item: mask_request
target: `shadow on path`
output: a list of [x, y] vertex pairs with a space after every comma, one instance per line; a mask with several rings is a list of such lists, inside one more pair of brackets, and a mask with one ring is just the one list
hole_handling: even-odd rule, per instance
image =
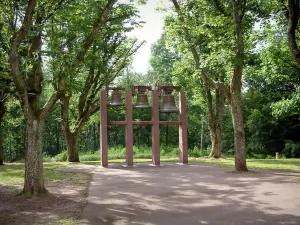
[[138, 168], [122, 168], [119, 164], [107, 169], [95, 169], [89, 192], [88, 203], [84, 210], [79, 224], [127, 225], [132, 224], [163, 225], [226, 224], [250, 224], [254, 225], [267, 224], [300, 224], [300, 182], [292, 179], [300, 176], [297, 174], [263, 171], [257, 171], [245, 173], [231, 173], [232, 169], [226, 169], [208, 165], [178, 165], [174, 163], [168, 163], [160, 167], [153, 167], [146, 164], [138, 164]]

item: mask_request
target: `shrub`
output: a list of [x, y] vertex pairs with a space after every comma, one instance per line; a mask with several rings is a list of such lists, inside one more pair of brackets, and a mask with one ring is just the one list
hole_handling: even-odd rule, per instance
[[100, 154], [84, 154], [86, 155], [80, 155], [79, 157], [81, 162], [82, 161], [100, 161]]
[[194, 147], [194, 148], [189, 150], [188, 153], [190, 157], [198, 157], [209, 156], [210, 152], [211, 152], [211, 149], [207, 148], [208, 149], [199, 149], [198, 147]]
[[54, 159], [56, 162], [63, 162], [67, 161], [68, 157], [68, 155], [67, 150], [64, 151], [55, 156]]
[[53, 159], [45, 153], [43, 153], [43, 162], [49, 162], [53, 161]]
[[295, 143], [291, 141], [287, 141], [285, 144], [285, 148], [284, 148], [282, 153], [288, 158], [291, 158], [300, 157], [300, 142], [297, 142]]

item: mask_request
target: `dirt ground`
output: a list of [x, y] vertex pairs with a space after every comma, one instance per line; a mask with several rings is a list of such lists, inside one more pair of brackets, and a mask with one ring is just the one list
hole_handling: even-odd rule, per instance
[[300, 174], [261, 170], [257, 170], [244, 173], [234, 173], [231, 168], [221, 168], [216, 166], [200, 164], [180, 165], [173, 163], [166, 163], [159, 167], [154, 167], [147, 164], [139, 164], [134, 168], [123, 168], [119, 165], [113, 165], [106, 169], [96, 169], [89, 190], [88, 202], [77, 224], [114, 225], [197, 225], [201, 224], [214, 225], [261, 225], [265, 224], [276, 225], [300, 225]]
[[45, 185], [49, 193], [42, 196], [30, 198], [26, 198], [23, 196], [17, 196], [17, 190], [21, 190], [22, 186], [8, 186], [0, 185], [0, 224], [3, 225], [10, 224], [14, 225], [49, 224], [73, 224], [75, 223], [74, 219], [80, 215], [86, 203], [87, 192], [91, 176], [89, 173], [70, 173], [73, 179], [66, 181], [46, 182]]

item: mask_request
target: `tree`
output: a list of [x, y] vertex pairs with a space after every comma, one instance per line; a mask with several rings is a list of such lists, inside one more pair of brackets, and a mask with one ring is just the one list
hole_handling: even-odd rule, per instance
[[[233, 121], [234, 133], [235, 164], [235, 171], [247, 171], [246, 160], [245, 134], [242, 105], [242, 78], [244, 59], [244, 50], [243, 27], [243, 19], [246, 7], [246, 1], [238, 1], [234, 0], [226, 2], [226, 4], [219, 2], [217, 4], [221, 11], [225, 12], [225, 17], [231, 14], [226, 12], [231, 5], [232, 9], [233, 21], [233, 26], [235, 29], [235, 51], [233, 67], [233, 74], [230, 83], [230, 87], [227, 87], [222, 81], [215, 81], [208, 77], [201, 65], [200, 57], [195, 44], [192, 40], [189, 29], [183, 24], [186, 23], [185, 14], [176, 0], [172, 0], [182, 26], [184, 26], [183, 35], [189, 46], [194, 58], [196, 68], [198, 71], [206, 87], [211, 87], [220, 90], [226, 98], [230, 104]], [[195, 3], [200, 5], [200, 2]]]
[[[55, 14], [55, 12], [64, 6], [65, 1], [61, 1], [55, 4], [51, 2], [38, 2], [35, 0], [29, 0], [25, 8], [23, 18], [19, 28], [13, 35], [11, 43], [9, 58], [12, 77], [18, 94], [26, 123], [25, 163], [25, 179], [23, 191], [35, 194], [39, 194], [45, 192], [43, 175], [42, 152], [42, 137], [44, 121], [46, 116], [63, 93], [60, 87], [52, 93], [50, 98], [46, 102], [41, 108], [43, 87], [42, 53], [43, 35], [45, 23]], [[73, 63], [74, 70], [77, 64], [83, 60], [93, 41], [100, 28], [107, 22], [107, 17], [111, 9], [117, 1], [109, 1], [101, 8], [89, 35], [82, 40], [82, 51]], [[20, 49], [25, 45], [28, 50], [28, 54], [26, 58], [20, 56]], [[27, 72], [25, 75], [22, 70], [22, 63], [26, 60]]]
[[[90, 42], [91, 38], [87, 39], [82, 50], [78, 44], [83, 37], [88, 36], [90, 31], [85, 25], [89, 19], [82, 15], [76, 15], [77, 9], [95, 6], [94, 2], [88, 2], [85, 4], [80, 4], [80, 6], [72, 6], [67, 10], [74, 13], [75, 17], [69, 17], [62, 13], [56, 23], [51, 23], [48, 29], [50, 35], [49, 40], [48, 51], [52, 53], [50, 61], [51, 73], [60, 75], [55, 88], [62, 89], [65, 94], [61, 97], [62, 111], [62, 126], [68, 151], [68, 160], [71, 162], [79, 162], [79, 157], [77, 147], [80, 130], [93, 114], [99, 111], [99, 91], [105, 86], [111, 83], [128, 65], [132, 56], [143, 43], [138, 44], [135, 39], [126, 38], [125, 33], [133, 29], [138, 23], [132, 19], [137, 13], [136, 8], [130, 4], [118, 4], [116, 8], [111, 10], [111, 15], [105, 15], [105, 20], [101, 22], [101, 26], [103, 26]], [[92, 18], [97, 15], [97, 11], [93, 10], [89, 12]], [[82, 51], [85, 55], [84, 57], [85, 63], [81, 63], [82, 57]], [[64, 26], [60, 25], [64, 20]], [[56, 57], [59, 53], [59, 58]]]

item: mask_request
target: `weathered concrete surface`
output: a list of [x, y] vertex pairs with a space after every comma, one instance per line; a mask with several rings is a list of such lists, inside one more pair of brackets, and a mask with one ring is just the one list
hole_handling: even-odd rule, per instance
[[245, 173], [231, 173], [232, 169], [226, 169], [208, 165], [187, 165], [165, 164], [161, 167], [152, 167], [147, 164], [141, 165], [135, 168], [123, 168], [119, 165], [104, 169], [97, 168], [94, 172], [93, 179], [89, 190], [88, 203], [84, 210], [79, 224], [118, 225], [140, 224], [151, 225], [168, 225], [231, 224], [251, 224], [255, 225], [266, 224], [300, 224], [300, 173], [285, 173], [265, 171], [257, 171]]

